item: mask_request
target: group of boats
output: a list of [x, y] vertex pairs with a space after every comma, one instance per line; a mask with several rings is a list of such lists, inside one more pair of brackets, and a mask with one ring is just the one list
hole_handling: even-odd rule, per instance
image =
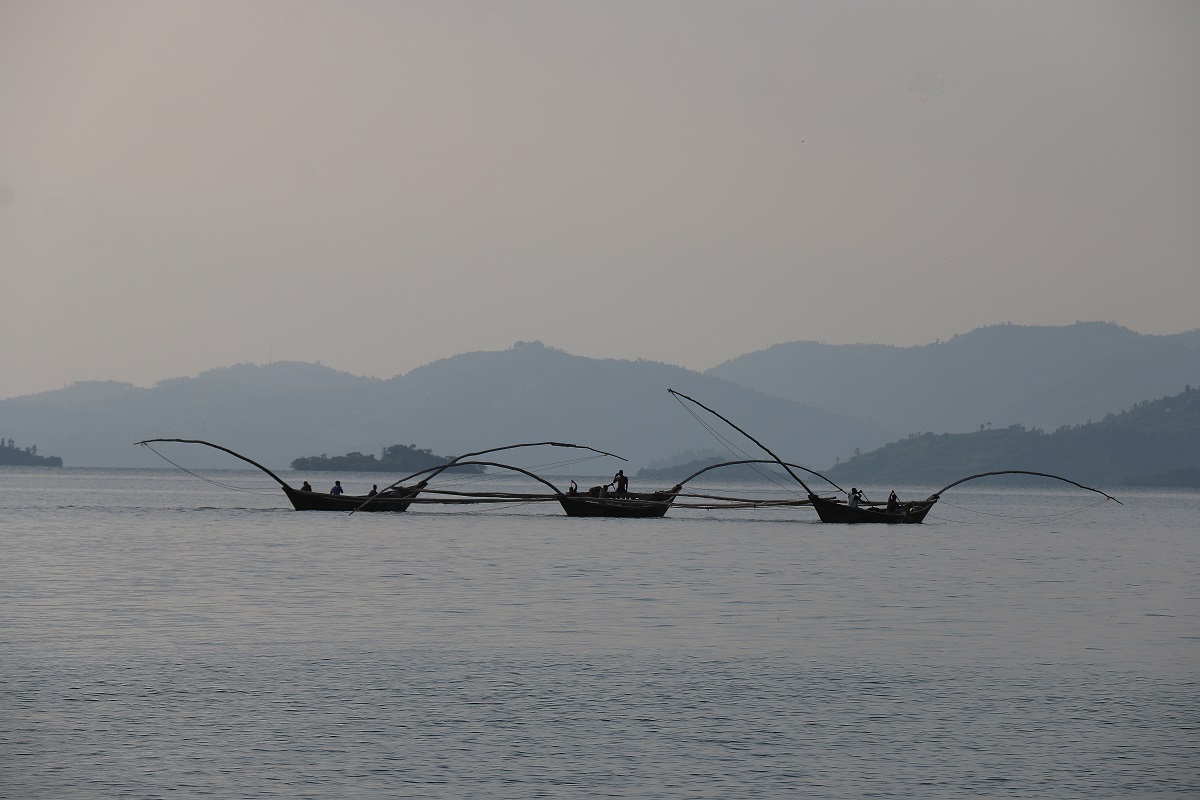
[[[671, 507], [705, 508], [709, 509], [811, 506], [824, 523], [920, 524], [945, 491], [968, 481], [987, 476], [1019, 474], [1056, 479], [1120, 502], [1104, 492], [1052, 474], [1022, 470], [1000, 470], [975, 474], [955, 481], [924, 499], [878, 503], [862, 501], [816, 470], [784, 461], [758, 440], [713, 409], [672, 389], [668, 392], [711, 413], [760, 447], [771, 458], [731, 460], [705, 466], [667, 489], [650, 492], [609, 491], [612, 483], [578, 491], [573, 484], [565, 491], [546, 478], [527, 469], [479, 457], [507, 450], [545, 446], [586, 450], [600, 456], [622, 457], [583, 445], [552, 441], [515, 444], [463, 454], [442, 464], [406, 476], [381, 490], [367, 495], [332, 494], [293, 487], [267, 467], [231, 449], [205, 440], [174, 438], [149, 439], [136, 443], [144, 446], [164, 442], [196, 444], [220, 450], [255, 467], [277, 482], [296, 511], [382, 512], [405, 512], [414, 504], [477, 504], [557, 502], [568, 517], [663, 518]], [[685, 491], [687, 484], [706, 472], [739, 465], [769, 465], [782, 468], [804, 493], [781, 500], [768, 500], [699, 494]], [[551, 493], [476, 492], [442, 488], [432, 482], [441, 475], [458, 467], [474, 465], [501, 469], [524, 475], [546, 487]], [[796, 471], [821, 479], [830, 489], [816, 492]]]

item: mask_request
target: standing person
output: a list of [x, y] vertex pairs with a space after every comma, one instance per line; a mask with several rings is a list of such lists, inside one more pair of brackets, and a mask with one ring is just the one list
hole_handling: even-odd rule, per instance
[[894, 490], [892, 490], [889, 495], [886, 508], [887, 512], [892, 513], [897, 512], [899, 507], [898, 498]]
[[335, 480], [335, 485], [330, 489], [330, 494], [336, 496], [343, 494], [343, 489], [340, 483], [340, 480]]
[[614, 477], [611, 485], [615, 485], [615, 493], [619, 495], [627, 494], [628, 478], [624, 475], [623, 470], [619, 470]]

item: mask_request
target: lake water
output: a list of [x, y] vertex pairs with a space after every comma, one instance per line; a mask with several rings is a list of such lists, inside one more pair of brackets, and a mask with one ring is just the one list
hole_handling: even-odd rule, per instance
[[[174, 470], [0, 469], [0, 796], [16, 798], [373, 798], [538, 797], [729, 798], [1196, 797], [1200, 787], [1200, 491], [1117, 491], [1124, 507], [1074, 489], [957, 487], [920, 526], [823, 526], [810, 510], [672, 511], [661, 520], [572, 520], [548, 504], [474, 510], [418, 507], [404, 514], [297, 513], [257, 471], [204, 472], [205, 478], [252, 491], [221, 488]], [[340, 477], [351, 491], [365, 489], [371, 476], [318, 475], [316, 489]]]

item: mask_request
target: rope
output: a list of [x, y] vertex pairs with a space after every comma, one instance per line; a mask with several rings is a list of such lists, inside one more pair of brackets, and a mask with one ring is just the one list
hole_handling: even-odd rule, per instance
[[186, 468], [168, 458], [150, 445], [144, 442], [140, 444], [153, 452], [161, 458], [185, 473], [205, 482], [218, 487], [234, 491], [262, 496], [274, 495], [274, 492], [266, 492], [262, 491], [257, 488], [245, 487], [240, 487], [220, 482], [204, 476]]
[[[1084, 506], [1066, 511], [1042, 515], [1029, 515], [1007, 514], [982, 511], [975, 509], [955, 505], [939, 499], [938, 506], [946, 506], [958, 510], [983, 516], [1032, 521], [1040, 524], [1057, 521], [1083, 512], [1107, 502], [1107, 497]], [[967, 524], [971, 524], [964, 521], [948, 520]]]
[[[463, 475], [447, 478], [446, 484], [452, 486], [462, 486], [483, 483], [512, 478], [511, 474], [504, 472], [495, 472], [491, 473], [480, 473], [469, 476]], [[541, 471], [554, 468], [559, 468], [607, 457], [608, 456], [597, 454], [585, 456], [533, 465], [533, 471]], [[443, 472], [439, 477], [439, 482], [447, 474]]]
[[521, 507], [534, 504], [531, 502], [520, 502], [507, 505], [493, 505], [476, 510], [474, 509], [455, 512], [464, 515], [480, 515], [498, 510], [503, 510]]
[[[719, 432], [709, 423], [701, 417], [679, 397], [675, 396], [676, 401], [731, 454], [746, 460], [754, 460], [755, 456], [745, 451]], [[766, 470], [755, 464], [743, 465], [747, 466], [764, 480], [798, 496], [803, 496], [795, 487], [794, 482], [782, 480], [775, 474]]]

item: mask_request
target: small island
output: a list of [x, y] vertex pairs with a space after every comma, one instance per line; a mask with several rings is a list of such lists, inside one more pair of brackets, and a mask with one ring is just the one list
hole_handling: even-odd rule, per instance
[[[326, 471], [412, 473], [438, 466], [450, 461], [452, 457], [434, 455], [430, 449], [421, 449], [413, 445], [394, 445], [383, 449], [379, 457], [352, 452], [342, 456], [330, 457], [326, 455], [298, 458], [291, 462], [291, 469], [299, 471]], [[447, 470], [460, 473], [478, 474], [485, 472], [485, 467], [477, 465], [467, 465]]]
[[56, 456], [38, 456], [36, 445], [21, 449], [17, 447], [15, 441], [11, 439], [0, 439], [0, 466], [33, 466], [62, 467], [63, 463], [61, 458]]

